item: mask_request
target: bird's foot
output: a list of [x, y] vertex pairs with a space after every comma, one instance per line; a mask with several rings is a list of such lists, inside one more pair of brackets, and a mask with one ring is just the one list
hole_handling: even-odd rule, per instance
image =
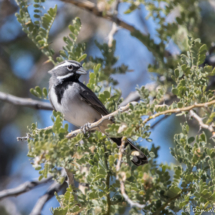
[[90, 123], [86, 123], [85, 125], [81, 126], [81, 128], [80, 128], [83, 133], [86, 134], [86, 131], [87, 133], [90, 129], [91, 125]]

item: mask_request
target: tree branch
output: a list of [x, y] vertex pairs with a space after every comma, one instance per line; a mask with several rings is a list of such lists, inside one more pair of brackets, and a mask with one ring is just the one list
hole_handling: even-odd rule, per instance
[[17, 196], [26, 192], [27, 192], [32, 189], [39, 185], [44, 184], [52, 180], [52, 176], [51, 176], [46, 179], [44, 179], [40, 181], [37, 180], [31, 181], [26, 182], [22, 184], [15, 188], [4, 190], [0, 192], [0, 200], [1, 200], [7, 197], [13, 196]]
[[[182, 108], [178, 108], [164, 111], [156, 113], [157, 114], [152, 115], [145, 119], [142, 123], [143, 126], [149, 121], [161, 115], [171, 114], [173, 113], [177, 113], [185, 111], [189, 111], [197, 107], [207, 107], [215, 104], [215, 100], [212, 101], [204, 103], [196, 104], [186, 107]], [[113, 117], [117, 115], [122, 112], [128, 111], [129, 109], [130, 103], [123, 107], [121, 107], [117, 110], [109, 114], [104, 116], [99, 120], [94, 123], [89, 124], [89, 129], [91, 130], [95, 128], [100, 126], [105, 120], [108, 120]], [[77, 129], [77, 130], [71, 132], [65, 137], [70, 138], [71, 138], [75, 136], [80, 133], [82, 133], [82, 131], [81, 129]], [[154, 107], [158, 107], [161, 105], [158, 105]]]
[[[94, 123], [89, 124], [89, 129], [92, 130], [95, 128], [99, 127], [105, 120], [108, 120], [113, 117], [122, 112], [124, 112], [128, 110], [129, 110], [130, 102], [129, 104], [125, 105], [127, 106], [121, 107], [117, 110], [109, 114], [104, 116], [99, 120]], [[77, 130], [71, 132], [65, 137], [70, 138], [74, 137], [78, 134], [83, 132], [82, 131], [81, 129], [77, 129]]]
[[61, 0], [61, 1], [70, 3], [76, 6], [89, 12], [90, 12], [96, 16], [109, 20], [116, 23], [117, 25], [122, 27], [122, 28], [126, 29], [131, 32], [138, 31], [134, 26], [130, 25], [127, 23], [116, 17], [115, 16], [115, 15], [106, 11], [100, 11], [97, 7], [95, 3], [89, 1], [71, 0]]
[[16, 105], [28, 107], [36, 109], [53, 110], [53, 109], [50, 103], [43, 102], [35, 100], [28, 98], [22, 98], [18, 97], [8, 94], [1, 92], [0, 93], [0, 100]]

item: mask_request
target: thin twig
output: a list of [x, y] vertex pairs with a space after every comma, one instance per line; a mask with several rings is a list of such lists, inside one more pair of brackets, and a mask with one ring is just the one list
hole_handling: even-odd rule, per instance
[[212, 100], [212, 101], [204, 103], [196, 104], [186, 107], [182, 108], [178, 108], [164, 111], [157, 113], [151, 116], [150, 116], [144, 120], [142, 124], [144, 125], [145, 124], [152, 119], [153, 119], [161, 115], [171, 114], [173, 113], [177, 113], [185, 111], [191, 111], [189, 110], [199, 107], [197, 108], [203, 107], [207, 107], [215, 104], [215, 100]]
[[[119, 154], [116, 168], [117, 173], [120, 169], [121, 163], [123, 155], [125, 144], [125, 139], [123, 136], [119, 150], [119, 152], [118, 156]], [[118, 175], [117, 178], [118, 180]]]
[[16, 105], [28, 107], [36, 109], [53, 110], [53, 109], [50, 103], [44, 102], [39, 101], [28, 98], [22, 98], [18, 97], [8, 94], [1, 92], [0, 93], [0, 100]]
[[131, 207], [137, 207], [142, 209], [147, 205], [140, 204], [136, 202], [133, 202], [128, 196], [125, 191], [124, 182], [122, 181], [120, 181], [120, 184], [121, 192], [126, 201], [130, 204]]
[[115, 23], [113, 23], [112, 26], [111, 30], [108, 35], [108, 46], [111, 47], [112, 47], [113, 42], [114, 38], [114, 36], [118, 30], [117, 24]]
[[212, 133], [213, 136], [215, 136], [215, 132], [213, 127], [213, 123], [212, 125], [208, 125], [203, 123], [203, 119], [199, 116], [192, 110], [190, 110], [190, 116], [196, 119], [199, 125], [200, 125], [200, 129], [203, 128], [207, 129], [208, 130]]
[[[118, 30], [119, 29], [116, 23], [117, 22], [113, 22], [111, 30], [108, 35], [108, 46], [111, 47], [112, 47], [113, 41], [114, 40], [114, 36]], [[117, 17], [118, 11], [120, 0], [116, 0], [114, 10], [114, 14], [115, 18]]]
[[[130, 92], [129, 94], [123, 101], [119, 106], [119, 107], [124, 106], [133, 101], [139, 101], [140, 99], [140, 95], [138, 91], [133, 91], [135, 92]], [[158, 86], [158, 83], [154, 82], [150, 83], [145, 85], [145, 89], [149, 90], [151, 92], [155, 90]]]
[[[27, 136], [21, 137], [17, 137], [17, 141], [27, 141], [30, 137], [31, 139], [31, 136], [28, 132], [26, 135]], [[44, 130], [52, 129], [53, 126], [48, 126], [48, 127], [40, 129], [37, 129], [37, 131]]]
[[24, 193], [29, 191], [38, 186], [46, 183], [52, 180], [52, 176], [50, 176], [46, 179], [44, 179], [40, 181], [38, 180], [29, 181], [22, 184], [15, 188], [4, 190], [0, 192], [0, 200], [4, 199], [4, 198], [12, 196], [17, 196]]
[[117, 177], [116, 178], [120, 181], [120, 185], [121, 193], [125, 199], [130, 205], [132, 207], [136, 207], [141, 208], [141, 209], [145, 207], [145, 205], [140, 204], [136, 202], [133, 202], [128, 196], [125, 191], [125, 187], [124, 184], [125, 176], [124, 178], [119, 175], [120, 168], [123, 154], [124, 150], [125, 143], [126, 139], [124, 136], [122, 139], [121, 145], [119, 149], [119, 155], [117, 164], [116, 169], [117, 173]]

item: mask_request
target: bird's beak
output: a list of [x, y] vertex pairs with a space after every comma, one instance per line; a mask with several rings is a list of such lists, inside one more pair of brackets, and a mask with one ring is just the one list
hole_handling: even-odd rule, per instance
[[87, 74], [87, 71], [82, 68], [84, 67], [80, 67], [76, 72], [78, 74], [83, 75]]
[[55, 69], [52, 69], [47, 72], [50, 74], [52, 74], [52, 71]]

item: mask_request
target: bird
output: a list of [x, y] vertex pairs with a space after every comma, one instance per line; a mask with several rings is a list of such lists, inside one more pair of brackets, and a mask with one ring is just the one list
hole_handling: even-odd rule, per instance
[[[48, 72], [51, 76], [49, 82], [49, 94], [48, 94], [50, 102], [54, 110], [62, 113], [65, 120], [69, 122], [78, 127], [82, 128], [84, 133], [87, 130], [89, 123], [92, 123], [98, 120], [103, 116], [110, 114], [103, 104], [92, 90], [87, 87], [86, 85], [79, 81], [80, 75], [86, 75], [87, 71], [82, 67], [81, 63], [73, 60], [65, 60], [57, 65], [52, 69]], [[139, 149], [127, 138], [125, 146], [130, 145], [133, 164], [137, 166], [143, 165], [149, 162], [148, 161], [146, 155]], [[103, 122], [101, 126], [99, 126], [99, 131], [105, 134], [105, 130], [108, 124], [114, 123], [114, 119], [108, 119]], [[121, 138], [112, 137], [111, 140], [115, 142], [119, 147], [121, 144]]]

